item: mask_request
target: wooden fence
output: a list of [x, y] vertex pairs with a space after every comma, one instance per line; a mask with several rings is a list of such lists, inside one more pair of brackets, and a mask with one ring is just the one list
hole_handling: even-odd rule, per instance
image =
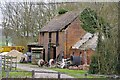
[[2, 61], [3, 69], [6, 70], [12, 70], [14, 67], [15, 71], [17, 67], [17, 57], [7, 56], [3, 55], [5, 56], [2, 56]]
[[35, 78], [35, 73], [46, 73], [57, 74], [59, 76], [56, 78], [60, 79], [61, 78], [61, 74], [66, 74], [64, 73], [56, 72], [52, 72], [40, 71], [33, 71], [35, 70], [29, 71], [20, 71], [14, 70], [8, 71], [10, 70], [5, 70], [6, 74], [6, 78], [10, 78], [9, 77], [10, 72], [31, 72], [32, 73], [31, 77], [34, 78]]
[[[17, 70], [12, 71], [14, 70], [10, 71], [9, 70], [5, 71], [6, 73], [6, 79], [10, 78], [9, 77], [9, 73], [12, 72], [31, 72], [32, 73], [31, 77], [33, 78], [31, 79], [35, 79], [35, 73], [48, 73], [57, 74], [58, 75], [57, 79], [61, 79], [61, 74], [66, 74], [64, 73], [57, 72], [53, 72], [39, 71], [33, 71], [35, 70], [29, 71], [15, 71]], [[91, 75], [94, 76], [103, 76], [103, 78], [98, 78], [99, 79], [107, 80], [120, 79], [120, 75], [100, 75], [96, 74], [98, 75], [94, 74], [88, 74], [90, 75], [86, 74], [84, 76], [87, 78], [85, 79], [83, 77], [83, 80], [85, 80], [88, 78], [86, 77]], [[95, 80], [97, 80], [97, 77], [96, 78]], [[47, 78], [48, 80], [50, 79], [48, 78]], [[41, 79], [43, 79], [42, 77]], [[87, 79], [89, 80], [89, 78]], [[77, 80], [79, 80], [78, 78]], [[27, 78], [26, 77], [26, 79], [27, 79]], [[39, 78], [38, 77], [38, 79], [39, 79]], [[68, 78], [68, 80], [69, 80], [69, 79]]]

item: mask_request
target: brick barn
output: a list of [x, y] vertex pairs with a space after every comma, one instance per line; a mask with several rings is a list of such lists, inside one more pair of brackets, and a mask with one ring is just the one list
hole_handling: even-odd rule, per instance
[[[80, 27], [79, 13], [78, 12], [74, 12], [70, 11], [72, 12], [66, 12], [65, 14], [59, 15], [54, 18], [46, 25], [41, 29], [39, 36], [39, 45], [43, 46], [43, 49], [45, 49], [45, 53], [44, 51], [45, 56], [44, 56], [46, 61], [47, 60], [48, 60], [52, 58], [53, 59], [57, 59], [55, 58], [59, 55], [62, 55], [63, 52], [64, 58], [66, 58], [70, 57], [70, 54], [77, 48], [73, 48], [76, 43], [86, 34], [86, 31], [82, 29], [81, 25]], [[77, 50], [77, 51], [81, 51], [79, 47]], [[77, 54], [76, 52], [75, 54]]]

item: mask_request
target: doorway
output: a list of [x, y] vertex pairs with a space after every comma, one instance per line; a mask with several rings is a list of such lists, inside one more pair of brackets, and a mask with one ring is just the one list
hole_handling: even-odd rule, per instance
[[56, 47], [51, 47], [50, 52], [50, 59], [56, 59]]

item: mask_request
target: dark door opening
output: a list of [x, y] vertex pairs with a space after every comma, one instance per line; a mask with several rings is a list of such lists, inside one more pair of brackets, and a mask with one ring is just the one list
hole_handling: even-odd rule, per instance
[[56, 47], [53, 47], [53, 59], [56, 59]]
[[43, 59], [45, 62], [45, 48], [43, 51]]
[[50, 59], [56, 59], [56, 47], [51, 47], [50, 52]]

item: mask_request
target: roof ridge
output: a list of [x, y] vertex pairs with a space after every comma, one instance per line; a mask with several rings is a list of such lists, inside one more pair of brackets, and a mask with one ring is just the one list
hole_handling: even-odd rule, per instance
[[74, 21], [74, 18], [75, 20], [78, 16], [79, 15], [78, 12], [74, 11], [75, 12], [71, 11], [68, 11], [70, 12], [66, 12], [66, 13], [59, 16], [56, 16], [51, 20], [42, 28], [41, 27], [41, 32], [49, 32], [63, 30], [61, 29], [65, 28], [66, 24], [68, 26], [70, 23]]

